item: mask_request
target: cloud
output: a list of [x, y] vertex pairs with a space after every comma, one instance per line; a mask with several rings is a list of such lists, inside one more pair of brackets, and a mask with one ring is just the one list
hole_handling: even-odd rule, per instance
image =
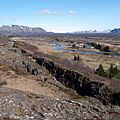
[[68, 13], [70, 15], [75, 15], [76, 13], [77, 12], [73, 10], [69, 10]]
[[61, 11], [53, 11], [46, 9], [42, 9], [44, 10], [39, 10], [39, 11], [32, 13], [35, 15], [39, 15], [37, 16], [42, 15], [55, 16], [63, 16], [65, 14]]
[[39, 10], [33, 13], [34, 16], [42, 16], [40, 15], [49, 16], [58, 16], [71, 15], [75, 15], [76, 13], [76, 11], [72, 10], [64, 11], [64, 12], [61, 10], [58, 11], [46, 9], [41, 9], [43, 10]]

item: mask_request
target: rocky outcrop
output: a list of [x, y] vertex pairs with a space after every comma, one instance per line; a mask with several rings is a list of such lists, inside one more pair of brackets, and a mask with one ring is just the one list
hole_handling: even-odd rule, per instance
[[[27, 60], [23, 59], [23, 60], [19, 62], [23, 65], [27, 72], [31, 73], [33, 75], [38, 75], [38, 68], [35, 67], [32, 63]], [[30, 55], [27, 51], [23, 49], [18, 47], [14, 41], [13, 44], [11, 47], [11, 48], [8, 49], [8, 50], [13, 52], [17, 54], [17, 55], [24, 56], [30, 56]]]
[[26, 71], [32, 74], [33, 75], [38, 75], [38, 69], [32, 65], [29, 61], [23, 60], [22, 63], [26, 69]]
[[115, 105], [119, 105], [120, 107], [120, 92], [112, 94], [111, 99], [111, 103]]
[[20, 55], [29, 55], [25, 50], [18, 48], [9, 48], [8, 50], [16, 53]]
[[83, 75], [75, 71], [72, 71], [68, 69], [60, 67], [60, 65], [57, 65], [50, 61], [45, 59], [46, 58], [34, 57], [35, 60], [36, 58], [36, 62], [40, 65], [46, 68], [49, 72], [51, 74], [54, 76], [55, 76], [56, 80], [57, 80], [67, 87], [74, 89], [77, 93], [84, 96], [88, 96], [95, 97], [102, 101], [105, 105], [106, 104], [110, 101], [110, 96], [112, 93], [108, 86], [107, 87], [104, 83], [100, 82], [92, 81], [88, 78], [85, 77], [85, 75]]

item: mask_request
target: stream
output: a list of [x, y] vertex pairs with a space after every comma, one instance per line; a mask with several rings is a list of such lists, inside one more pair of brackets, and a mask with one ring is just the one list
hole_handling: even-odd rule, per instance
[[70, 50], [64, 49], [64, 45], [58, 44], [59, 43], [54, 43], [49, 45], [52, 46], [52, 50], [55, 51], [60, 51], [67, 52], [78, 53], [88, 55], [108, 55], [114, 57], [120, 57], [120, 54], [116, 54], [110, 53], [110, 54], [106, 52], [102, 52], [92, 51], [87, 51], [73, 50], [72, 49]]

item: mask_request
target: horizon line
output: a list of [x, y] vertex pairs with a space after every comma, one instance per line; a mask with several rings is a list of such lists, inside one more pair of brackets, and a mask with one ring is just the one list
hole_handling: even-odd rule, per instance
[[110, 29], [111, 28], [99, 30], [95, 29], [86, 29], [82, 30], [84, 29], [80, 30], [66, 31], [67, 32], [63, 31], [65, 32], [61, 31], [53, 31], [55, 30], [51, 31], [53, 30], [48, 30], [40, 26], [33, 26], [21, 24], [0, 24], [0, 27], [7, 26], [13, 26], [14, 25], [19, 26], [23, 26], [33, 28], [39, 28], [43, 29], [47, 32], [51, 32], [60, 33], [78, 33], [82, 32], [80, 33], [85, 32], [94, 32], [99, 33], [103, 32], [107, 31], [105, 32], [110, 31], [114, 29], [119, 29], [119, 27], [115, 28], [117, 27]]

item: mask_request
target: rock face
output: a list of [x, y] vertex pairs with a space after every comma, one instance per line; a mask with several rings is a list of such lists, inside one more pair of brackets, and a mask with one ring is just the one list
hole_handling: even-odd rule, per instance
[[[102, 101], [105, 105], [106, 104], [109, 102], [110, 102], [111, 97], [110, 96], [112, 93], [108, 86], [107, 87], [104, 83], [93, 81], [92, 81], [88, 78], [87, 78], [83, 75], [77, 72], [73, 71], [63, 68], [58, 65], [56, 65], [52, 62], [43, 58], [36, 57], [33, 59], [36, 59], [36, 62], [40, 65], [44, 67], [54, 76], [55, 76], [56, 80], [57, 80], [63, 84], [67, 87], [74, 89], [78, 94], [85, 96], [90, 96], [95, 97]], [[114, 100], [116, 100], [115, 98]], [[114, 96], [113, 97], [114, 99]]]
[[1, 86], [0, 91], [0, 120], [108, 120], [110, 119], [111, 120], [117, 117], [118, 119], [119, 120], [120, 116], [119, 117], [120, 112], [120, 108], [119, 107], [115, 107], [111, 109], [111, 107], [107, 106], [108, 107], [105, 106], [99, 101], [95, 99], [91, 98], [83, 98], [78, 100], [80, 101], [65, 99], [57, 99], [34, 94], [17, 90], [5, 88], [2, 88]]

